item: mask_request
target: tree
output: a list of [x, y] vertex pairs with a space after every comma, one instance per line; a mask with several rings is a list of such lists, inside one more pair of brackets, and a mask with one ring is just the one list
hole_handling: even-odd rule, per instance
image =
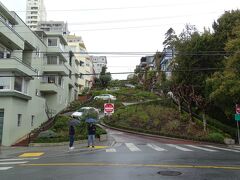
[[202, 115], [203, 123], [204, 132], [206, 132], [207, 121], [206, 118], [206, 111], [209, 104], [209, 103], [208, 99], [205, 98], [200, 95], [195, 95], [194, 98], [194, 102], [195, 102], [197, 107], [202, 111]]
[[104, 66], [103, 65], [102, 70], [99, 77], [100, 82], [101, 86], [101, 87], [106, 88], [109, 84], [112, 78], [110, 73], [105, 71], [108, 69], [106, 68], [108, 67]]
[[169, 28], [167, 32], [165, 34], [165, 39], [163, 43], [164, 47], [167, 48], [174, 48], [174, 44], [178, 39], [177, 34], [176, 36], [175, 31], [171, 28]]
[[240, 24], [233, 29], [232, 36], [232, 38], [228, 40], [227, 44], [226, 42], [225, 50], [229, 52], [232, 52], [230, 56], [225, 59], [224, 66], [225, 67], [223, 72], [216, 72], [212, 77], [207, 80], [207, 86], [208, 90], [210, 93], [210, 97], [216, 104], [222, 108], [229, 119], [231, 119], [233, 114], [234, 114], [234, 108], [235, 104], [240, 103], [240, 98], [239, 94], [240, 90], [240, 56], [239, 52], [240, 48]]

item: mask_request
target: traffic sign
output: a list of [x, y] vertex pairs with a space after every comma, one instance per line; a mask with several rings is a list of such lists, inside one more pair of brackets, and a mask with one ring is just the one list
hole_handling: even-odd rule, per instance
[[236, 104], [236, 114], [240, 114], [240, 104]]
[[114, 113], [114, 104], [112, 103], [105, 103], [104, 106], [104, 113], [110, 114]]
[[240, 114], [235, 114], [235, 119], [236, 121], [240, 121]]

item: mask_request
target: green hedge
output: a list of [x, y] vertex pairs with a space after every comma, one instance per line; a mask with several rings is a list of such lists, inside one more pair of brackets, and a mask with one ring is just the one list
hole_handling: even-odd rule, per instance
[[[57, 137], [51, 138], [37, 138], [32, 142], [37, 143], [52, 143], [65, 142], [69, 141], [69, 129], [68, 122], [70, 118], [69, 116], [62, 115], [58, 115], [55, 120], [55, 124], [49, 129], [56, 133], [57, 133]], [[81, 122], [79, 126], [75, 126], [75, 140], [80, 140], [87, 139], [87, 123], [83, 122]], [[107, 132], [103, 129], [98, 126], [96, 126], [96, 138], [99, 138], [101, 134], [106, 134]]]
[[148, 130], [144, 129], [135, 128], [123, 126], [109, 123], [107, 120], [108, 119], [103, 119], [103, 122], [107, 125], [111, 127], [127, 130], [137, 132], [149, 134], [154, 135], [165, 136], [167, 137], [178, 138], [190, 140], [197, 141], [214, 142], [220, 143], [224, 143], [224, 136], [223, 138], [222, 134], [217, 133], [213, 133], [206, 137], [202, 137], [184, 136], [175, 134], [163, 133], [155, 131]]

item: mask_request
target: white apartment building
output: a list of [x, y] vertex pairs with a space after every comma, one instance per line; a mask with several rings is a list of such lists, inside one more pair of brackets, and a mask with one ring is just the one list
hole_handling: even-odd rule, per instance
[[80, 73], [81, 74], [78, 80], [79, 85], [79, 92], [81, 93], [84, 89], [85, 88], [91, 88], [94, 80], [93, 69], [93, 64], [91, 59], [87, 52], [87, 50], [81, 36], [72, 35], [68, 35], [67, 38], [68, 44], [71, 49], [72, 52], [75, 53], [76, 58], [79, 64], [79, 66], [78, 70]]
[[70, 33], [68, 29], [68, 24], [63, 21], [39, 21], [37, 25], [37, 30], [41, 30], [47, 32], [60, 32], [65, 35], [71, 34]]
[[106, 67], [107, 65], [107, 57], [105, 56], [91, 56], [91, 61], [92, 59], [93, 65], [94, 73], [97, 75], [95, 76], [99, 78], [99, 74], [101, 73], [102, 69], [102, 67]]
[[46, 17], [47, 15], [44, 3], [44, 0], [26, 0], [26, 24], [33, 30], [37, 30], [37, 25], [39, 21], [46, 21], [47, 18]]
[[33, 130], [37, 128], [42, 124], [68, 106], [70, 102], [77, 98], [78, 92], [78, 65], [74, 54], [70, 56], [69, 49], [65, 38], [62, 33], [38, 31], [34, 32], [21, 20], [15, 12], [9, 11], [0, 1], [0, 32], [1, 36], [0, 43], [0, 146], [10, 146], [15, 143], [24, 138]]

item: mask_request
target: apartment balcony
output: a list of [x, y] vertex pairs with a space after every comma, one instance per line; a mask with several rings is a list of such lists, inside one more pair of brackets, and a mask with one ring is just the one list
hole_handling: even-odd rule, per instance
[[24, 49], [24, 39], [8, 24], [2, 19], [0, 17], [0, 35], [1, 43], [5, 45], [7, 47], [11, 49]]
[[44, 94], [57, 94], [59, 89], [59, 85], [58, 87], [55, 83], [51, 83], [41, 82], [40, 89], [40, 91]]
[[59, 74], [65, 76], [69, 74], [69, 70], [67, 68], [64, 64], [47, 64], [43, 66], [43, 72], [50, 73], [54, 73]]
[[10, 72], [8, 71], [16, 72], [21, 75], [28, 76], [32, 78], [31, 76], [36, 75], [35, 69], [34, 69], [30, 66], [24, 63], [19, 59], [15, 57], [11, 57], [9, 58], [1, 58], [0, 61], [0, 71], [3, 72]]
[[0, 90], [0, 97], [12, 97], [20, 99], [27, 101], [31, 100], [32, 98], [32, 97], [26, 94], [22, 93], [18, 91], [12, 90]]
[[47, 50], [48, 54], [59, 55], [64, 62], [68, 62], [69, 56], [69, 54], [65, 52], [58, 46], [48, 46]]

